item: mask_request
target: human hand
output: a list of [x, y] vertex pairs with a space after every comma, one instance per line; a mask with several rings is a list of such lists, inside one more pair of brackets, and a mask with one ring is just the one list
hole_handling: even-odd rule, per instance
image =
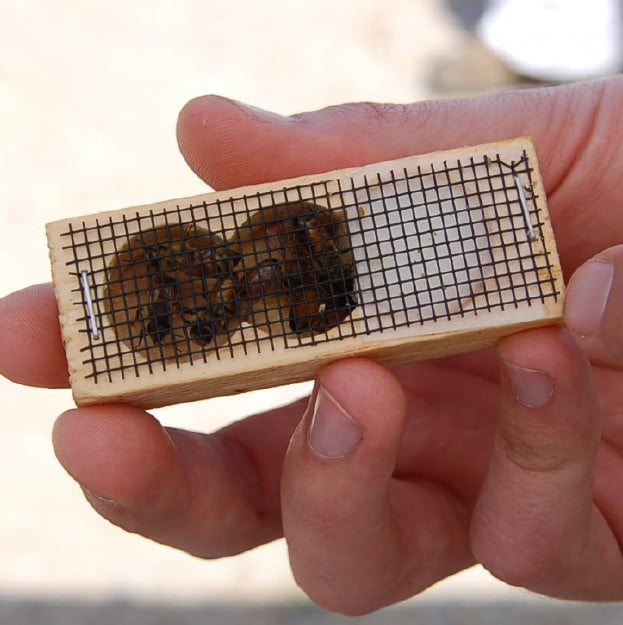
[[[478, 561], [502, 580], [553, 596], [590, 600], [623, 599], [623, 502], [623, 433], [618, 423], [623, 403], [623, 245], [623, 214], [618, 205], [619, 182], [623, 173], [623, 128], [617, 119], [623, 103], [622, 78], [595, 83], [501, 94], [481, 99], [402, 106], [351, 104], [285, 118], [215, 97], [195, 99], [182, 110], [178, 125], [179, 147], [192, 168], [213, 187], [221, 189], [528, 134], [535, 140], [565, 273], [571, 279], [565, 313], [570, 332], [557, 328], [537, 329], [502, 340], [498, 349], [387, 369], [363, 358], [336, 362], [321, 371], [309, 404], [300, 402], [237, 422], [209, 436], [163, 427], [145, 411], [120, 404], [74, 409], [60, 416], [54, 431], [55, 453], [100, 514], [126, 529], [204, 557], [228, 556], [285, 535], [295, 578], [312, 599], [331, 610], [357, 615], [403, 599]], [[13, 294], [0, 302], [0, 372], [17, 382], [48, 387], [68, 385], [52, 290], [45, 284]]]

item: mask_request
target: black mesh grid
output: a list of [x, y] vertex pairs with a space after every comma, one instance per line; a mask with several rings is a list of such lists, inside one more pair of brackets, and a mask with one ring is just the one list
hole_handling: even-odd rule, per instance
[[[424, 170], [420, 167], [412, 176], [405, 170], [352, 183], [345, 204], [349, 216], [356, 215], [353, 205], [372, 207], [365, 215], [349, 221], [361, 293], [366, 331], [371, 332], [495, 310], [502, 310], [559, 296], [548, 251], [542, 248], [541, 219], [532, 189], [531, 168], [525, 155], [510, 165], [498, 159], [485, 158]], [[522, 206], [518, 184], [523, 184], [527, 206]], [[535, 235], [534, 241], [529, 237], [531, 230]]]
[[[190, 366], [244, 356], [252, 352], [270, 354], [276, 350], [392, 331], [533, 304], [560, 297], [548, 250], [543, 248], [542, 221], [532, 183], [532, 168], [526, 155], [509, 164], [498, 157], [469, 158], [434, 166], [369, 173], [329, 181], [140, 212], [109, 215], [89, 222], [71, 223], [62, 236], [62, 246], [70, 255], [65, 267], [73, 278], [84, 365], [95, 382], [145, 375], [173, 367]], [[517, 185], [524, 185], [525, 206]]]

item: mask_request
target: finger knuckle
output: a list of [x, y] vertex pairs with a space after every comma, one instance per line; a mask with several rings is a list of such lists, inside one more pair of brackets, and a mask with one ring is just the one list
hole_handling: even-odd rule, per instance
[[502, 429], [498, 434], [497, 444], [504, 458], [524, 473], [545, 474], [557, 474], [563, 472], [577, 463], [579, 458], [584, 458], [584, 450], [595, 445], [599, 437], [599, 433], [590, 428], [570, 428], [566, 431], [551, 432], [546, 424], [529, 429], [524, 423], [516, 427], [508, 425]]

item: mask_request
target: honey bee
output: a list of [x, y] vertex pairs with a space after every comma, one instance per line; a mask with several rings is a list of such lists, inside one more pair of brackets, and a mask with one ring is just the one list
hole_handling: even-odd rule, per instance
[[181, 316], [189, 338], [204, 347], [214, 343], [220, 337], [224, 337], [238, 325], [237, 311], [234, 288], [216, 290], [200, 299], [204, 302], [185, 309]]
[[[262, 220], [250, 227], [241, 243], [245, 264], [251, 267], [240, 280], [242, 297], [248, 314], [252, 314], [251, 323], [272, 323], [285, 316], [290, 331], [298, 335], [324, 332], [341, 323], [354, 309], [354, 280], [350, 277], [352, 270], [349, 249], [342, 249], [345, 240], [340, 230], [338, 218], [308, 202], [289, 205], [285, 211], [275, 207], [262, 214]], [[274, 313], [277, 308], [282, 309], [279, 314]]]
[[316, 214], [312, 212], [304, 215], [299, 215], [292, 218], [293, 227], [295, 240], [299, 249], [305, 249], [306, 253], [316, 260], [325, 259], [334, 261], [339, 259], [341, 253], [337, 245], [339, 238], [337, 224], [331, 215], [322, 213]]
[[255, 249], [259, 251], [263, 248], [257, 248], [257, 241], [263, 241], [269, 253], [274, 256], [278, 257], [284, 262], [307, 259], [323, 252], [323, 246], [328, 234], [325, 230], [319, 228], [312, 214], [304, 213], [291, 216], [275, 216], [272, 220], [257, 226], [253, 229], [252, 234]]
[[213, 304], [211, 311], [215, 318], [223, 321], [238, 314], [239, 312], [239, 289], [236, 277], [232, 277], [222, 282], [219, 286], [212, 299]]
[[149, 270], [154, 274], [162, 274], [166, 269], [163, 265], [161, 261], [162, 260], [159, 251], [158, 246], [150, 245], [145, 248], [144, 252], [145, 262]]
[[242, 287], [244, 296], [250, 299], [271, 295], [280, 289], [281, 277], [280, 263], [278, 259], [271, 257], [258, 262], [257, 266], [246, 272]]
[[323, 323], [322, 310], [322, 304], [318, 299], [317, 292], [309, 289], [298, 289], [293, 295], [290, 300], [291, 302], [289, 312], [288, 322], [290, 330], [296, 334], [311, 333], [322, 327]]
[[145, 246], [144, 251], [145, 262], [150, 274], [163, 276], [184, 269], [184, 243], [180, 241], [169, 242], [157, 243]]
[[215, 337], [216, 332], [213, 324], [205, 313], [205, 309], [193, 309], [185, 311], [183, 318], [189, 330], [190, 339], [198, 343], [203, 347], [211, 344]]
[[232, 274], [242, 257], [240, 253], [224, 243], [218, 243], [193, 250], [191, 256], [191, 267], [190, 271], [191, 275], [198, 276], [205, 278], [221, 279]]
[[211, 325], [205, 321], [197, 320], [191, 327], [190, 333], [192, 339], [204, 347], [212, 343], [215, 335]]
[[323, 284], [319, 284], [317, 289], [299, 288], [292, 294], [288, 320], [291, 331], [297, 334], [313, 333], [326, 331], [340, 324], [347, 316], [351, 314], [356, 305], [354, 298], [354, 279], [342, 276], [338, 279], [329, 279]]
[[142, 247], [135, 248], [135, 254], [142, 254], [149, 285], [149, 303], [138, 310], [137, 319], [142, 319], [141, 341], [147, 337], [155, 344], [160, 344], [169, 336], [174, 340], [173, 327], [175, 323], [188, 339], [204, 347], [213, 343], [217, 335], [226, 333], [238, 323], [230, 318], [237, 312], [234, 270], [241, 258], [240, 253], [229, 245], [220, 237], [198, 229], [191, 224], [144, 233], [140, 241]]
[[169, 335], [172, 335], [173, 329], [173, 317], [176, 307], [175, 303], [172, 301], [175, 296], [175, 288], [169, 280], [168, 283], [163, 284], [151, 290], [149, 294], [149, 304], [143, 309], [137, 307], [135, 321], [142, 321], [142, 329], [140, 335], [139, 345], [144, 340], [149, 338], [154, 345], [161, 345]]
[[[212, 248], [209, 252], [210, 259], [215, 264], [217, 275], [222, 276], [227, 275], [231, 275], [236, 267], [240, 262], [242, 258], [240, 252], [224, 244]], [[201, 253], [204, 258], [207, 256], [205, 251]]]
[[241, 274], [239, 292], [240, 297], [239, 306], [242, 317], [250, 323], [261, 326], [266, 325], [278, 320], [281, 315], [281, 309], [286, 304], [287, 292], [283, 280], [283, 266], [279, 259], [269, 256]]
[[[327, 331], [341, 323], [356, 307], [355, 285], [352, 257], [344, 224], [340, 215], [305, 201], [286, 205], [278, 205], [259, 211], [228, 240], [192, 224], [173, 224], [137, 234], [118, 255], [117, 265], [111, 268], [111, 289], [117, 289], [111, 300], [124, 321], [116, 324], [135, 347], [137, 334], [139, 347], [166, 346], [165, 357], [178, 356], [184, 340], [205, 348], [214, 349], [242, 323], [252, 324], [263, 331], [270, 332], [277, 327], [299, 336], [309, 336]], [[124, 311], [137, 310], [133, 319]]]
[[342, 275], [336, 276], [329, 276], [328, 282], [322, 288], [324, 308], [322, 312], [326, 325], [332, 327], [342, 322], [345, 318], [351, 314], [356, 306], [356, 301], [354, 295], [354, 280], [352, 276], [348, 275]]

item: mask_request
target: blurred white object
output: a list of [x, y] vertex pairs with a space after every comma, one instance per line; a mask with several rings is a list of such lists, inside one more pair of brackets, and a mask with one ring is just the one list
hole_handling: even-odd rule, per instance
[[517, 73], [541, 80], [568, 81], [587, 79], [616, 73], [623, 68], [622, 16], [621, 3], [617, 0], [491, 0], [478, 25], [478, 33], [483, 42], [489, 47]]

